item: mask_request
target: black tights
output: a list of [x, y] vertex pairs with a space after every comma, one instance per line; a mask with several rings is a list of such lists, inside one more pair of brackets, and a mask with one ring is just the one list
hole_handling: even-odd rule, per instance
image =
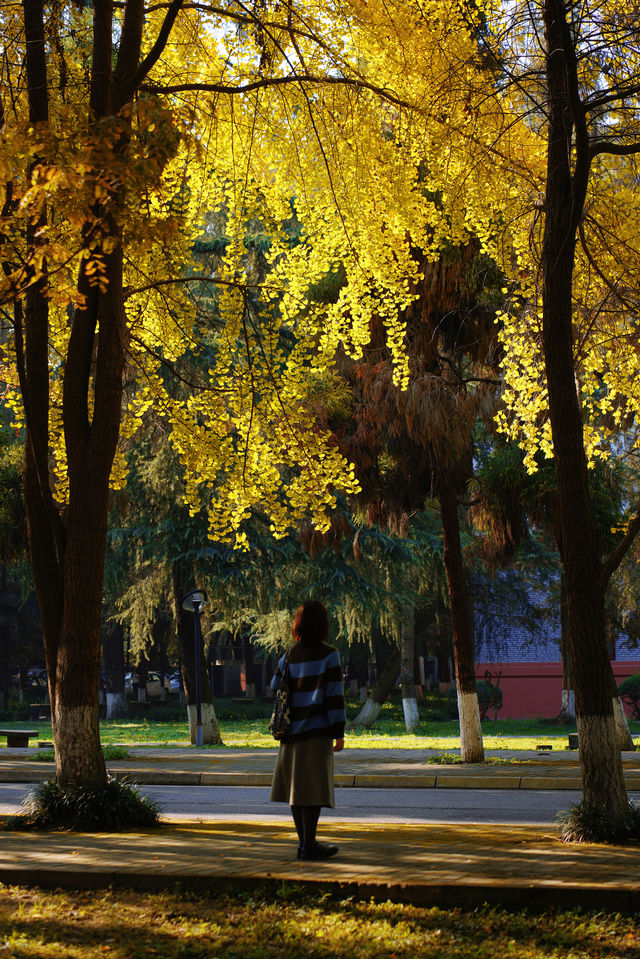
[[290, 807], [300, 844], [304, 846], [310, 846], [314, 844], [316, 840], [316, 831], [321, 808], [320, 806], [305, 806], [293, 805]]

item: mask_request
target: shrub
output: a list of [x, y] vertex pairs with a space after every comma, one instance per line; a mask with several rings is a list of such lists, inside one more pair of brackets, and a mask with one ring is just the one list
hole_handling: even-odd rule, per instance
[[640, 673], [636, 673], [624, 679], [618, 688], [618, 696], [625, 702], [631, 705], [633, 710], [632, 715], [632, 719], [640, 719]]
[[119, 832], [141, 827], [159, 826], [159, 807], [156, 803], [142, 796], [137, 787], [125, 780], [119, 780], [109, 777], [106, 786], [96, 788], [81, 786], [76, 788], [62, 789], [55, 780], [47, 780], [38, 784], [22, 806], [23, 812], [11, 818], [5, 827], [9, 830], [63, 830], [87, 832]]
[[599, 809], [583, 801], [559, 815], [561, 841], [568, 842], [621, 844], [640, 843], [640, 805], [630, 799], [626, 814], [619, 818], [608, 817]]

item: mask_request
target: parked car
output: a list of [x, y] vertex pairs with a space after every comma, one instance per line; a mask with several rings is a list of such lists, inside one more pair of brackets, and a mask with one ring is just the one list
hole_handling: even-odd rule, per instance
[[[27, 669], [24, 678], [24, 684], [25, 688], [38, 687], [47, 687], [47, 670], [39, 667], [32, 667]], [[11, 676], [12, 685], [19, 686], [20, 682], [20, 672], [17, 672]]]
[[[162, 694], [162, 681], [160, 672], [150, 670], [147, 674], [146, 693], [148, 697], [160, 697]], [[136, 687], [137, 689], [139, 677], [137, 673], [128, 671], [125, 675], [125, 692], [131, 692]], [[171, 688], [169, 684], [169, 677], [165, 675], [164, 685], [166, 691]]]

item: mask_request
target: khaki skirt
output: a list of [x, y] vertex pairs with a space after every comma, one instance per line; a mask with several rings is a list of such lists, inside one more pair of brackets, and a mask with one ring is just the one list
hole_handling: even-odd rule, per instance
[[290, 805], [335, 807], [334, 784], [334, 765], [333, 740], [325, 736], [321, 736], [289, 743], [281, 743], [272, 780], [270, 800], [274, 802], [285, 802]]

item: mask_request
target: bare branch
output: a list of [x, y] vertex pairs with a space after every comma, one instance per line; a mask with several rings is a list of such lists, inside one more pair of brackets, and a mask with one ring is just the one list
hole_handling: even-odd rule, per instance
[[166, 95], [187, 92], [207, 92], [234, 95], [249, 93], [259, 89], [305, 83], [316, 85], [332, 85], [345, 86], [372, 92], [393, 104], [408, 109], [416, 110], [415, 105], [396, 96], [388, 90], [359, 78], [338, 77], [301, 74], [296, 74], [284, 77], [263, 78], [243, 85], [234, 85], [219, 83], [189, 83], [164, 86], [155, 84], [143, 84], [138, 88], [143, 92], [157, 93]]
[[169, 5], [167, 14], [163, 22], [153, 46], [136, 71], [131, 81], [131, 92], [137, 90], [141, 83], [147, 76], [160, 57], [166, 45], [170, 33], [174, 23], [182, 7], [182, 0], [172, 0]]
[[590, 150], [591, 159], [598, 155], [604, 154], [620, 156], [630, 156], [640, 154], [640, 144], [638, 142], [626, 145], [622, 144], [617, 144], [611, 141], [605, 140], [593, 141]]

